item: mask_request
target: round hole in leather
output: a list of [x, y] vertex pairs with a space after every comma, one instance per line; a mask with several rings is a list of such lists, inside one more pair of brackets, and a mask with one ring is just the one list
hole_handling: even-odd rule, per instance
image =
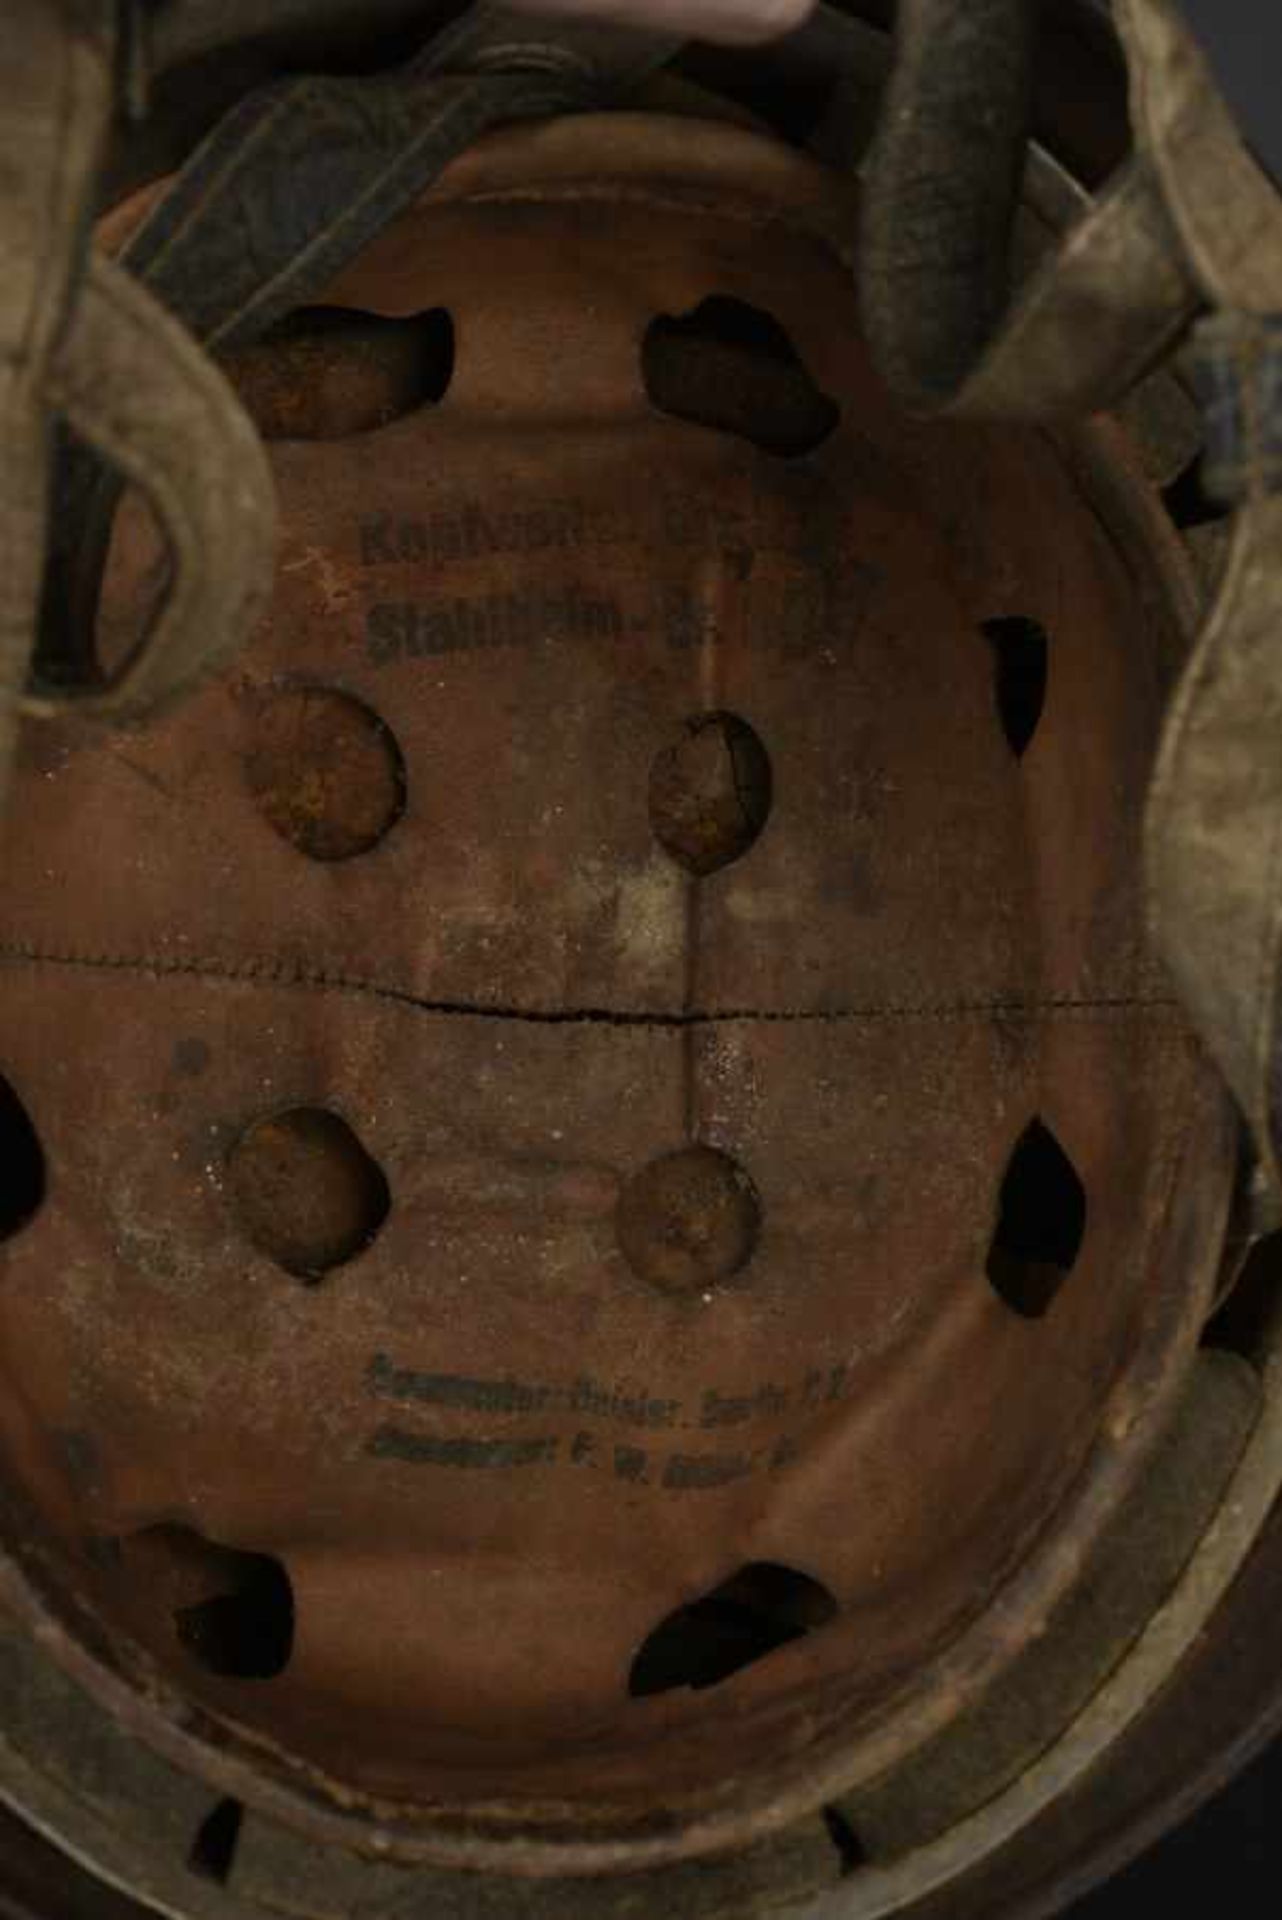
[[[1085, 1538], [1119, 1494], [1176, 1381], [1211, 1285], [1214, 1202], [1230, 1173], [1216, 1090], [1145, 941], [1138, 876], [1141, 805], [1175, 633], [1133, 531], [1149, 509], [1118, 440], [1105, 462], [1131, 531], [1105, 531], [1084, 455], [1032, 433], [904, 420], [869, 371], [841, 245], [852, 211], [846, 188], [750, 132], [622, 115], [507, 133], [481, 144], [337, 281], [325, 305], [394, 320], [447, 309], [455, 355], [444, 397], [357, 432], [273, 444], [283, 523], [274, 607], [240, 660], [181, 708], [128, 733], [49, 727], [28, 736], [0, 870], [4, 1068], [34, 1107], [57, 1183], [2, 1257], [0, 1354], [23, 1357], [0, 1402], [4, 1471], [37, 1505], [82, 1589], [210, 1713], [251, 1726], [349, 1787], [449, 1820], [502, 1798], [520, 1820], [643, 1821], [661, 1785], [674, 1819], [857, 1745], [908, 1696], [936, 1720], [1020, 1646], [1060, 1579], [1047, 1541]], [[301, 859], [244, 779], [246, 714], [282, 683], [334, 688], [391, 730], [412, 801], [368, 857]], [[227, 1156], [263, 1114], [340, 1112], [395, 1199], [375, 1240], [316, 1290], [247, 1255]], [[691, 315], [715, 299], [770, 316], [837, 419], [811, 451], [786, 453], [650, 404], [640, 346], [657, 315]], [[289, 1661], [252, 1682], [186, 1658], [164, 1582], [139, 1580], [129, 1544], [180, 1524], [221, 1552], [280, 1567], [293, 1602]], [[769, 815], [727, 861], [676, 860], [654, 831], [652, 771], [697, 716], [733, 716], [761, 747]], [[620, 1207], [646, 1169], [692, 1151], [735, 1169], [754, 1216], [711, 1286], [652, 1284], [620, 1244]], [[1012, 1311], [987, 1277], [1014, 1145], [1036, 1118], [1086, 1197], [1082, 1239], [1049, 1311]], [[1053, 638], [1052, 672], [1021, 756], [1003, 731], [988, 622], [1013, 610]], [[667, 1622], [740, 1634], [750, 1659], [664, 1652], [673, 1683], [634, 1691], [637, 1658]], [[1028, 1604], [994, 1642], [986, 1609], [1019, 1578]], [[690, 1262], [690, 1223], [659, 1211], [651, 1239]], [[783, 1612], [765, 1595], [825, 1595], [823, 1607]]]
[[372, 852], [401, 818], [408, 800], [404, 758], [390, 728], [368, 704], [335, 687], [284, 683], [251, 689], [244, 700], [243, 777], [265, 823], [306, 858], [322, 861], [348, 860]]

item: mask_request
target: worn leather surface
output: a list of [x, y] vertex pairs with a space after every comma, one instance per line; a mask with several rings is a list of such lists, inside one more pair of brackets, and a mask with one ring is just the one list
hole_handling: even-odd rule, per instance
[[1173, 8], [1150, 0], [1130, 0], [1122, 14], [1134, 59], [1134, 109], [1187, 252], [1208, 300], [1226, 312], [1218, 338], [1224, 363], [1235, 372], [1245, 430], [1240, 451], [1240, 491], [1232, 541], [1213, 606], [1166, 723], [1150, 806], [1148, 835], [1154, 906], [1160, 934], [1184, 993], [1252, 1128], [1258, 1150], [1274, 1186], [1278, 1180], [1278, 985], [1282, 956], [1282, 795], [1274, 746], [1282, 716], [1282, 595], [1276, 563], [1282, 516], [1268, 452], [1275, 429], [1276, 397], [1262, 338], [1253, 339], [1251, 318], [1282, 312], [1282, 206], [1273, 183], [1243, 142], [1197, 45]]
[[907, 0], [897, 14], [895, 58], [869, 161], [867, 211], [858, 266], [865, 322], [879, 372], [907, 407], [927, 413], [945, 410], [963, 417], [1037, 420], [1076, 417], [1115, 405], [1176, 342], [1197, 309], [1197, 288], [1145, 147], [1124, 163], [1036, 272], [1019, 281], [1012, 244], [1031, 112], [1035, 9], [1025, 0], [983, 0], [961, 9], [944, 0]]
[[[1171, 348], [1203, 302], [1240, 316], [1275, 316], [1282, 307], [1282, 210], [1275, 184], [1245, 144], [1198, 45], [1173, 0], [1125, 0], [1118, 10], [1130, 62], [1136, 153], [1054, 259], [1012, 299], [1009, 286], [1010, 239], [1028, 93], [1026, 66], [1032, 10], [1021, 0], [995, 0], [961, 11], [940, 0], [911, 0], [899, 16], [897, 60], [873, 156], [862, 276], [869, 329], [880, 369], [910, 405], [1006, 418], [1040, 418], [1113, 401], [1159, 353]], [[1237, 368], [1246, 441], [1241, 453], [1244, 498], [1214, 606], [1168, 718], [1149, 811], [1148, 839], [1154, 922], [1185, 999], [1245, 1114], [1272, 1184], [1278, 1184], [1278, 980], [1282, 954], [1279, 829], [1282, 807], [1273, 751], [1282, 705], [1275, 554], [1282, 525], [1270, 462], [1277, 381], [1268, 355], [1246, 325], [1220, 365]]]
[[[655, 1787], [721, 1794], [842, 1729], [972, 1620], [1029, 1550], [1077, 1476], [1154, 1416], [1164, 1361], [1124, 1380], [1145, 1339], [1169, 1353], [1193, 1338], [1213, 1250], [1180, 1247], [1174, 1198], [1216, 1094], [1145, 943], [1136, 884], [1137, 818], [1175, 635], [1050, 444], [1032, 434], [906, 423], [867, 370], [844, 264], [815, 235], [840, 223], [820, 174], [745, 133], [611, 116], [496, 137], [366, 252], [328, 297], [386, 317], [449, 309], [457, 358], [445, 400], [363, 433], [272, 447], [284, 523], [273, 607], [246, 656], [182, 709], [128, 734], [53, 727], [31, 738], [4, 861], [3, 1067], [33, 1116], [49, 1160], [49, 1204], [4, 1251], [2, 1350], [25, 1356], [5, 1409], [5, 1456], [56, 1526], [105, 1615], [142, 1638], [180, 1683], [364, 1788], [421, 1799], [475, 1792], [650, 1806]], [[406, 766], [407, 810], [372, 853], [336, 864], [309, 860], [262, 819], [242, 770], [258, 694], [303, 681], [356, 695], [393, 731]], [[299, 1103], [340, 1112], [387, 1174], [392, 1212], [368, 1251], [309, 1290], [247, 1244], [229, 1195], [225, 1159], [249, 1121]], [[842, 421], [822, 447], [791, 462], [650, 408], [640, 370], [645, 327], [717, 294], [774, 315]], [[614, 1237], [618, 1192], [639, 1166], [695, 1137], [735, 1156], [761, 1197], [764, 1232], [751, 1266], [707, 1297], [662, 1298], [625, 1265]], [[628, 1666], [650, 1629], [747, 1562], [804, 1570], [838, 1599], [838, 1621], [714, 1690], [629, 1700]], [[287, 1564], [298, 1609], [292, 1661], [268, 1684], [212, 1679], [174, 1643], [173, 1589], [139, 1535], [174, 1526]], [[692, 713], [740, 714], [772, 756], [775, 809], [754, 849], [711, 879], [691, 881], [651, 837], [649, 767]], [[1052, 1125], [1089, 1195], [1085, 1249], [1046, 1320], [1019, 1320], [983, 1278], [1004, 1169], [1034, 1115]], [[1045, 623], [1053, 650], [1045, 716], [1022, 761], [1001, 733], [985, 619], [1019, 613]], [[126, 545], [115, 591], [136, 589]]]
[[[353, 78], [305, 74], [253, 90], [221, 119], [132, 236], [122, 259], [137, 288], [101, 269], [106, 286], [71, 335], [80, 365], [67, 371], [76, 404], [66, 409], [82, 440], [60, 445], [52, 479], [51, 536], [41, 603], [39, 675], [46, 704], [75, 696], [83, 712], [135, 710], [146, 698], [189, 688], [206, 666], [243, 640], [247, 618], [230, 618], [202, 569], [201, 553], [217, 552], [229, 582], [240, 581], [226, 597], [243, 609], [260, 588], [270, 546], [273, 509], [262, 458], [232, 397], [186, 335], [211, 347], [251, 341], [320, 293], [335, 273], [487, 125], [593, 102], [664, 62], [674, 43], [656, 34], [596, 25], [541, 27], [492, 5], [475, 5], [398, 67]], [[175, 586], [162, 630], [137, 642], [134, 670], [106, 676], [93, 645], [103, 563], [126, 478], [141, 481], [166, 522]], [[114, 327], [113, 363], [93, 349], [89, 328], [117, 312], [128, 292], [131, 322]], [[133, 402], [132, 435], [141, 442], [130, 458], [120, 431]], [[85, 415], [97, 395], [109, 417], [98, 432]], [[147, 391], [167, 371], [174, 390], [170, 396]], [[154, 351], [138, 352], [150, 327]], [[192, 403], [201, 408], [200, 427], [193, 431]]]
[[75, 285], [82, 267], [94, 175], [110, 109], [112, 40], [107, 6], [75, 8], [42, 0], [16, 0], [5, 22], [6, 52], [0, 79], [0, 768], [0, 791], [5, 786], [17, 719], [16, 699], [28, 672], [45, 544], [49, 449], [44, 380], [70, 317]]
[[0, 113], [0, 545], [0, 791], [5, 792], [18, 715], [41, 707], [26, 694], [40, 614], [45, 553], [58, 517], [51, 511], [53, 421], [58, 414], [148, 493], [168, 539], [173, 584], [153, 627], [142, 627], [114, 685], [100, 696], [103, 709], [120, 714], [167, 697], [240, 644], [260, 604], [271, 561], [274, 512], [270, 479], [257, 439], [223, 379], [171, 320], [111, 263], [87, 258], [88, 228], [102, 146], [114, 101], [114, 11], [107, 6], [23, 5], [14, 21]]

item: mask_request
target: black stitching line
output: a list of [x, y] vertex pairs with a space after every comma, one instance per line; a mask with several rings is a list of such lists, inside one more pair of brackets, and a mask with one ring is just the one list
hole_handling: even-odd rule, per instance
[[228, 963], [183, 956], [93, 955], [53, 951], [19, 943], [0, 945], [0, 963], [187, 978], [217, 983], [292, 988], [372, 999], [431, 1016], [541, 1025], [597, 1025], [621, 1028], [676, 1030], [730, 1024], [806, 1024], [1018, 1018], [1031, 1020], [1070, 1016], [1096, 1017], [1141, 1012], [1177, 1014], [1181, 1005], [1173, 996], [1053, 997], [1034, 1001], [1007, 999], [803, 1009], [697, 1008], [637, 1012], [596, 1006], [546, 1008], [420, 996], [405, 989], [267, 958]]

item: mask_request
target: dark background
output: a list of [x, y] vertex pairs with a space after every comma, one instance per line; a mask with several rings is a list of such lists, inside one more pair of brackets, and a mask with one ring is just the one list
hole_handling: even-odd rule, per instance
[[1282, 7], [1277, 0], [1182, 0], [1185, 15], [1197, 31], [1258, 157], [1282, 180]]
[[[1134, 1920], [1137, 1916], [1220, 1911], [1227, 1920], [1273, 1920], [1282, 1908], [1282, 1744], [1270, 1749], [1236, 1784], [1135, 1865], [1069, 1911], [1072, 1920]], [[1282, 183], [1282, 0], [1183, 0], [1185, 14], [1201, 37], [1255, 153]]]
[[1064, 1920], [1149, 1920], [1149, 1916], [1215, 1915], [1229, 1920], [1277, 1920], [1282, 1907], [1282, 1743], [1272, 1748], [1220, 1797], [1138, 1862], [1067, 1912]]

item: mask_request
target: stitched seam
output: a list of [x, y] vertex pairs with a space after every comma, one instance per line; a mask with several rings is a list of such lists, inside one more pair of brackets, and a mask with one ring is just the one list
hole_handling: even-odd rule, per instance
[[554, 1008], [427, 997], [397, 986], [288, 963], [272, 957], [251, 957], [239, 962], [170, 955], [87, 954], [10, 942], [0, 946], [0, 964], [56, 967], [92, 971], [188, 978], [215, 983], [291, 988], [380, 1001], [430, 1016], [540, 1025], [598, 1025], [622, 1028], [675, 1030], [723, 1024], [863, 1024], [1005, 1018], [1105, 1017], [1138, 1012], [1179, 1015], [1179, 1003], [1173, 996], [1050, 997], [1039, 1000], [996, 999], [914, 1004], [872, 1004], [860, 1007], [781, 1009], [707, 1008], [637, 1011], [588, 1006]]
[[508, 187], [479, 190], [457, 196], [432, 198], [418, 209], [425, 214], [434, 208], [497, 205], [541, 205], [576, 204], [634, 206], [653, 211], [704, 218], [710, 217], [762, 231], [778, 227], [821, 246], [845, 267], [853, 265], [853, 252], [842, 247], [820, 224], [811, 224], [788, 208], [758, 208], [746, 202], [724, 201], [711, 196], [666, 194], [652, 188], [615, 185], [594, 186], [587, 182], [567, 182], [563, 185], [524, 188]]

